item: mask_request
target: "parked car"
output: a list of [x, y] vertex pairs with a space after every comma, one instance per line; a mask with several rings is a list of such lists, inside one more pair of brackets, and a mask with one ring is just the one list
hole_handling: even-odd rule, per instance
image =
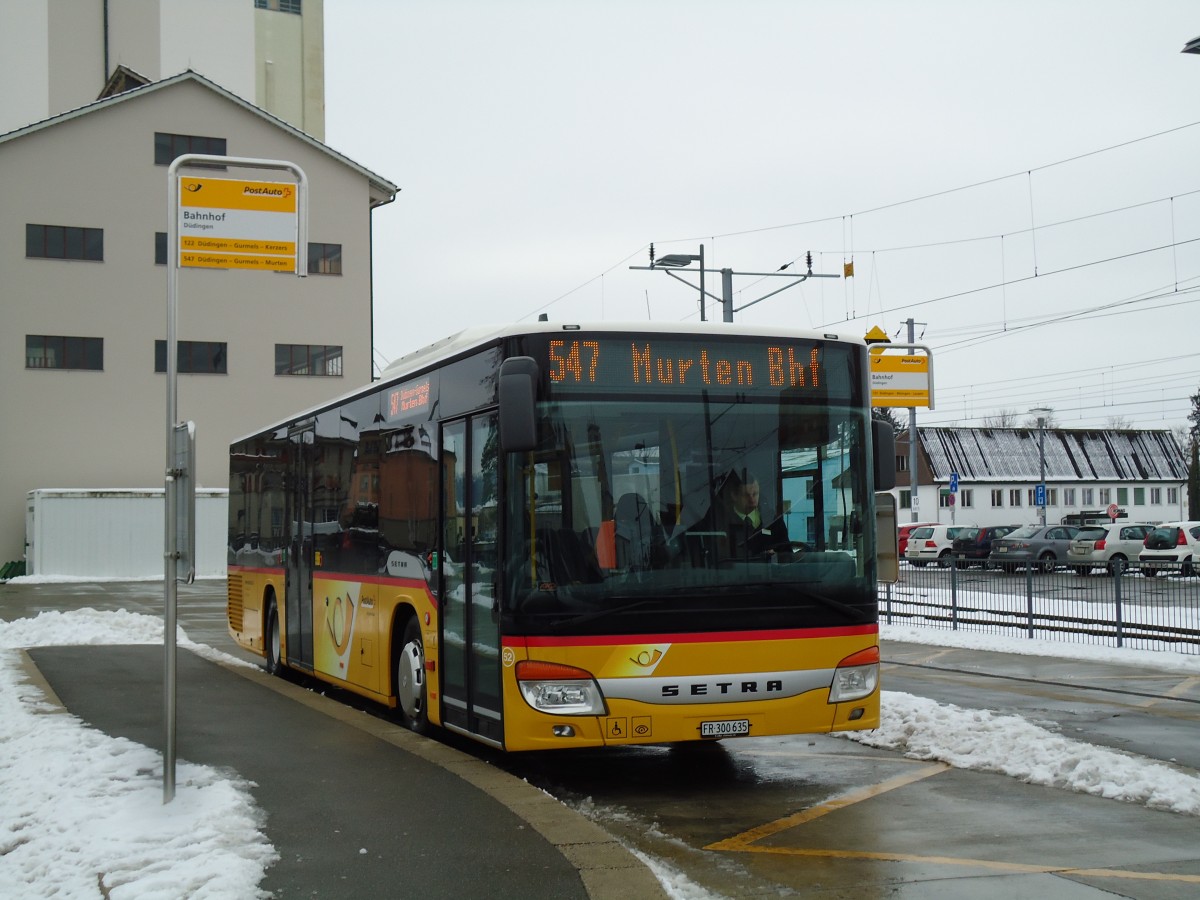
[[1128, 569], [1130, 559], [1136, 561], [1143, 548], [1143, 540], [1155, 527], [1148, 523], [1114, 523], [1083, 525], [1069, 544], [1067, 562], [1078, 575], [1088, 575], [1094, 568], [1103, 567], [1111, 577]]
[[1023, 526], [1003, 537], [994, 540], [988, 559], [989, 564], [1011, 574], [1019, 568], [1035, 567], [1042, 572], [1051, 571], [1066, 560], [1070, 542], [1079, 530], [1076, 526], [1058, 525], [1041, 526], [1035, 524]]
[[908, 542], [912, 531], [918, 528], [940, 524], [935, 522], [921, 522], [919, 523], [910, 523], [898, 525], [897, 533], [898, 537], [898, 559], [905, 559], [905, 557]]
[[986, 570], [989, 566], [988, 559], [994, 540], [1005, 536], [1021, 526], [1015, 525], [1003, 525], [999, 526], [969, 527], [961, 528], [951, 544], [956, 568], [967, 568], [973, 565], [977, 565]]
[[909, 535], [905, 556], [909, 563], [915, 566], [924, 566], [930, 562], [934, 562], [944, 567], [949, 565], [952, 557], [952, 541], [961, 528], [937, 524], [918, 527]]
[[1148, 577], [1174, 570], [1185, 576], [1197, 575], [1197, 568], [1200, 564], [1200, 522], [1193, 521], [1160, 524], [1146, 536], [1139, 558], [1142, 573]]

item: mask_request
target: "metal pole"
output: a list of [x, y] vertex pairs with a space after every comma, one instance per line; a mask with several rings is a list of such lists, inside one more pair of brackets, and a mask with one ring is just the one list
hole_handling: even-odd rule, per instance
[[[912, 523], [919, 521], [918, 499], [918, 467], [916, 411], [916, 407], [909, 407], [909, 460], [911, 495], [910, 510]], [[910, 317], [907, 321], [907, 329], [909, 345], [915, 344], [915, 320]]]
[[1124, 568], [1124, 563], [1119, 570], [1114, 569], [1112, 579], [1114, 586], [1116, 641], [1118, 648], [1123, 647], [1124, 640], [1123, 625], [1123, 613], [1122, 580]]
[[700, 282], [700, 319], [702, 322], [706, 321], [705, 306], [706, 295], [705, 290], [705, 271], [704, 246], [702, 243], [699, 248]]
[[177, 226], [178, 188], [177, 167], [173, 162], [168, 173], [168, 217], [167, 263], [168, 277], [166, 357], [167, 391], [164, 502], [165, 511], [164, 594], [164, 722], [163, 803], [169, 803], [175, 796], [176, 744], [176, 697], [177, 649], [175, 641], [177, 609], [176, 563], [174, 552], [177, 542], [177, 515], [173, 485], [174, 453], [174, 427], [177, 420], [177, 348], [176, 325], [178, 282], [178, 246]]
[[1039, 522], [1042, 527], [1046, 527], [1046, 503], [1048, 499], [1045, 483], [1045, 465], [1044, 446], [1045, 418], [1040, 415], [1038, 419], [1039, 431], [1039, 481], [1043, 502], [1039, 508]]
[[733, 316], [732, 280], [733, 270], [729, 268], [721, 268], [722, 284], [722, 299], [723, 321], [730, 324], [734, 321]]

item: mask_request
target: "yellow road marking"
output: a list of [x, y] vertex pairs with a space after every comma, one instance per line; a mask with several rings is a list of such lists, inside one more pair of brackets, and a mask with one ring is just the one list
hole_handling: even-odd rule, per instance
[[[746, 852], [828, 858], [920, 863], [982, 868], [992, 870], [1026, 874], [1055, 874], [1082, 877], [1100, 877], [1200, 884], [1200, 875], [1196, 875], [1107, 869], [1089, 869], [1047, 865], [1043, 866], [975, 859], [893, 853], [774, 847], [747, 847], [738, 848]], [[708, 849], [735, 849], [711, 845]]]
[[1150, 698], [1137, 705], [1146, 708], [1157, 705], [1165, 699], [1181, 696], [1189, 693], [1200, 684], [1200, 676], [1185, 678], [1174, 687], [1164, 692], [1162, 698]]
[[853, 792], [706, 846], [706, 850], [741, 852], [841, 859], [851, 859], [932, 864], [981, 868], [997, 871], [1028, 874], [1055, 874], [1085, 877], [1159, 881], [1200, 885], [1200, 875], [1147, 872], [1113, 869], [1077, 868], [1063, 866], [1026, 864], [989, 860], [881, 852], [796, 848], [754, 845], [758, 841], [847, 807], [933, 776], [952, 767], [946, 764], [936, 763]]
[[748, 845], [763, 838], [813, 820], [827, 814], [932, 776], [951, 768], [948, 764], [936, 763], [850, 793], [770, 823], [754, 828], [735, 836], [707, 846], [707, 850], [751, 850]]

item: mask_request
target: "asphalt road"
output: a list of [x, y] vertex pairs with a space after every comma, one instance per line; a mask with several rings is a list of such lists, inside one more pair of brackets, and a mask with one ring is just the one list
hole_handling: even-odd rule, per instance
[[[682, 749], [658, 747], [505, 756], [467, 743], [470, 753], [550, 792], [629, 845], [681, 870], [691, 884], [717, 897], [922, 898], [1129, 898], [1168, 900], [1200, 896], [1200, 822], [1190, 817], [907, 758], [825, 735], [734, 740]], [[1167, 761], [1194, 774], [1200, 766], [1200, 679], [1127, 667], [885, 642], [884, 687], [966, 707], [1016, 713], [1071, 738]], [[180, 588], [179, 621], [191, 639], [228, 651], [234, 648], [225, 635], [223, 582], [204, 582]], [[80, 605], [161, 614], [161, 583], [123, 585], [57, 585], [52, 608]], [[40, 609], [37, 593], [23, 593], [25, 615]], [[0, 587], [0, 617], [6, 613], [7, 587]]]

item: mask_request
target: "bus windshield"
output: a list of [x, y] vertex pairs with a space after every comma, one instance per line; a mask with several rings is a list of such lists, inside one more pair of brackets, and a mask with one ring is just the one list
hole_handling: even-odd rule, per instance
[[508, 558], [504, 568], [506, 633], [554, 635], [856, 626], [876, 621], [874, 535], [868, 515], [867, 412], [860, 408], [792, 399], [780, 393], [715, 398], [698, 391], [689, 395], [575, 399], [570, 395], [540, 404], [543, 439], [538, 451], [510, 458], [507, 510]]

